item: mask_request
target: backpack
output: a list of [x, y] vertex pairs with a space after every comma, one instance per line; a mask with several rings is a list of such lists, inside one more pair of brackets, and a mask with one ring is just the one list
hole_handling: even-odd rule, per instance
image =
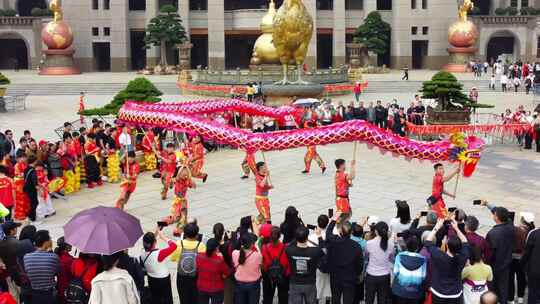
[[[276, 286], [282, 283], [284, 278], [284, 273], [285, 271], [283, 266], [280, 262], [281, 257], [284, 251], [284, 245], [278, 256], [272, 260], [270, 265], [268, 268], [267, 273], [270, 280], [273, 286]], [[268, 243], [267, 248], [269, 248], [270, 244], [269, 245]]]
[[70, 280], [67, 288], [64, 293], [65, 298], [65, 302], [69, 304], [83, 304], [88, 303], [89, 297], [88, 292], [84, 289], [83, 284], [83, 278], [87, 271], [88, 271], [88, 266], [84, 271], [80, 277], [74, 277]]
[[199, 241], [194, 249], [186, 249], [183, 244], [183, 240], [181, 242], [182, 251], [178, 263], [178, 267], [177, 269], [178, 275], [183, 276], [192, 277], [196, 277], [196, 259], [198, 252], [198, 248], [200, 244]]

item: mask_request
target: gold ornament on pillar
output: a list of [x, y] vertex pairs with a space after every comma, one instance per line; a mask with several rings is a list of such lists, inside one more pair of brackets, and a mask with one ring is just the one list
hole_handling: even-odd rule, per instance
[[448, 34], [449, 43], [455, 47], [465, 48], [470, 47], [474, 45], [477, 39], [479, 34], [476, 25], [467, 18], [468, 12], [473, 9], [474, 5], [471, 0], [464, 0], [463, 4], [459, 7], [458, 12], [459, 20], [455, 22], [449, 27]]
[[54, 14], [54, 19], [50, 22], [45, 25], [42, 31], [42, 38], [43, 42], [47, 45], [49, 49], [65, 49], [72, 45], [73, 39], [73, 35], [72, 31], [70, 27], [63, 19], [63, 13], [60, 0], [52, 0], [49, 5], [49, 7]]
[[466, 72], [466, 65], [474, 55], [478, 49], [474, 46], [479, 35], [478, 29], [474, 23], [467, 18], [468, 12], [472, 10], [474, 6], [473, 2], [470, 0], [463, 0], [463, 4], [458, 7], [458, 20], [452, 24], [450, 26], [448, 30], [448, 40], [451, 46], [448, 49], [450, 62], [443, 68], [447, 71], [452, 72]]
[[250, 61], [252, 65], [270, 64], [280, 64], [279, 57], [275, 47], [272, 41], [273, 25], [273, 21], [276, 14], [275, 4], [273, 0], [271, 0], [269, 6], [268, 13], [261, 19], [260, 27], [262, 34], [259, 36], [254, 45], [251, 61]]

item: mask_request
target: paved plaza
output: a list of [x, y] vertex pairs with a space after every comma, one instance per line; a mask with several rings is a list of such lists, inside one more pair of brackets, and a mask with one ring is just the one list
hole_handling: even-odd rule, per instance
[[[479, 217], [483, 231], [493, 223], [487, 210], [472, 204], [473, 199], [485, 199], [498, 205], [503, 205], [514, 211], [531, 211], [540, 217], [540, 153], [520, 149], [516, 144], [498, 142], [486, 149], [474, 175], [468, 179], [460, 178], [456, 200], [447, 199], [447, 205], [463, 208], [469, 213]], [[431, 163], [392, 157], [390, 153], [383, 155], [377, 149], [369, 150], [366, 145], [359, 144], [357, 154], [358, 162], [356, 179], [350, 195], [355, 221], [374, 214], [385, 221], [395, 216], [394, 200], [407, 200], [416, 213], [425, 208], [425, 200], [430, 195], [433, 170]], [[329, 169], [323, 176], [315, 167], [309, 175], [302, 175], [305, 148], [265, 153], [275, 188], [270, 194], [271, 210], [274, 223], [281, 223], [287, 205], [297, 206], [305, 223], [315, 223], [318, 215], [334, 207], [333, 162], [336, 158], [352, 159], [353, 143], [341, 143], [317, 148]], [[189, 192], [190, 216], [197, 217], [203, 233], [209, 233], [214, 223], [221, 222], [230, 230], [237, 228], [240, 217], [256, 213], [253, 199], [255, 187], [253, 178], [240, 180], [241, 171], [240, 164], [245, 154], [235, 150], [225, 149], [207, 154], [204, 170], [210, 175], [206, 184], [197, 181], [197, 189]], [[18, 136], [26, 129], [31, 130], [35, 138], [58, 139], [53, 130], [64, 122], [77, 119], [78, 96], [72, 95], [52, 96], [28, 96], [28, 110], [14, 113], [0, 114], [0, 129], [12, 128]], [[105, 184], [105, 186], [91, 190], [86, 188], [61, 200], [54, 200], [57, 215], [44, 221], [40, 228], [49, 229], [55, 238], [62, 235], [62, 226], [79, 211], [100, 205], [113, 206], [119, 192], [119, 184]], [[171, 199], [162, 202], [159, 194], [161, 185], [158, 179], [154, 179], [148, 171], [139, 176], [137, 189], [126, 208], [128, 212], [140, 218], [145, 231], [154, 230], [157, 221], [169, 214]], [[506, 108], [515, 109], [520, 103], [532, 110], [532, 96], [510, 93], [488, 92], [480, 90], [480, 102], [496, 104], [495, 109], [488, 109], [483, 112], [500, 113]], [[366, 93], [361, 97], [368, 102], [378, 99], [388, 102], [395, 97], [403, 105], [411, 102], [414, 92], [388, 93], [383, 91]], [[87, 107], [102, 105], [110, 101], [110, 95], [88, 95]], [[162, 100], [179, 101], [197, 98], [193, 96], [165, 95]], [[136, 75], [112, 75], [118, 83]], [[34, 81], [40, 84], [49, 83], [49, 77], [44, 78], [33, 76]], [[99, 80], [92, 75], [85, 79], [79, 78], [80, 83]], [[336, 98], [347, 103], [352, 100], [352, 95]], [[398, 72], [384, 76], [390, 84], [392, 74], [398, 80]], [[27, 85], [32, 85], [29, 76], [20, 75]], [[137, 255], [141, 249], [139, 245], [130, 252]], [[454, 185], [453, 181], [446, 185], [452, 193]], [[109, 74], [101, 74], [101, 81], [105, 81]], [[172, 228], [165, 232], [172, 237]], [[259, 152], [256, 159], [263, 160]], [[429, 72], [422, 72], [427, 79]], [[176, 267], [170, 263], [171, 270]]]

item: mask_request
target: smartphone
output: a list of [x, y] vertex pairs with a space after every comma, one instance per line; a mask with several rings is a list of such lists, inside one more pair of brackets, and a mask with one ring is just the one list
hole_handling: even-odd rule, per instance
[[159, 230], [162, 230], [163, 228], [168, 226], [168, 223], [164, 221], [159, 221], [158, 220], [157, 225], [159, 228]]
[[450, 207], [449, 209], [448, 207], [448, 212], [452, 213], [456, 211], [457, 209], [457, 207]]
[[427, 216], [428, 215], [428, 211], [421, 211], [421, 214], [420, 214], [423, 218], [423, 216]]
[[309, 230], [315, 230], [316, 228], [316, 226], [314, 225], [308, 224], [306, 225]]
[[482, 200], [473, 200], [473, 205], [481, 205]]
[[329, 218], [333, 218], [334, 214], [334, 210], [333, 208], [329, 208], [328, 211], [328, 216]]
[[515, 219], [515, 212], [510, 211], [509, 214], [509, 221], [512, 223], [514, 223]]

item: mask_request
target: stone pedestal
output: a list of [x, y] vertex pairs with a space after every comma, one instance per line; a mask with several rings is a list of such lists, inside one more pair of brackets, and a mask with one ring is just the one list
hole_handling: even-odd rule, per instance
[[41, 50], [45, 56], [45, 61], [42, 67], [40, 68], [39, 75], [72, 75], [81, 73], [79, 69], [74, 65], [73, 57], [75, 50], [71, 48], [66, 49], [47, 49]]
[[474, 56], [478, 49], [474, 47], [451, 47], [446, 50], [449, 52], [449, 63], [444, 66], [443, 69], [448, 72], [458, 73], [462, 73], [467, 71], [467, 65]]
[[179, 62], [180, 70], [188, 70], [191, 68], [190, 51], [193, 45], [191, 43], [187, 42], [187, 43], [177, 45], [179, 50]]
[[296, 84], [282, 85], [273, 85], [275, 84], [267, 85], [263, 84], [262, 89], [263, 94], [265, 98], [266, 105], [275, 106], [290, 105], [293, 99], [308, 98], [320, 98], [324, 91], [324, 86], [320, 84], [294, 85]]

